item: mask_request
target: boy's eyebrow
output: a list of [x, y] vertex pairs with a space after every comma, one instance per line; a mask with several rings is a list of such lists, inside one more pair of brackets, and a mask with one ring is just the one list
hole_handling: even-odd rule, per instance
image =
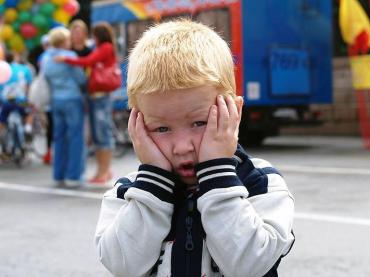
[[207, 108], [203, 106], [199, 107], [195, 107], [194, 109], [190, 110], [186, 117], [188, 117], [194, 115], [206, 113], [208, 115], [210, 107], [207, 107]]
[[[188, 112], [185, 116], [185, 118], [189, 118], [193, 116], [202, 115], [208, 115], [210, 107], [198, 106], [196, 106]], [[159, 121], [163, 121], [169, 118], [171, 116], [168, 114], [166, 114], [162, 116], [160, 115], [150, 115], [144, 116], [145, 125], [146, 124], [150, 124], [155, 123]]]
[[149, 115], [150, 116], [145, 116], [144, 119], [144, 124], [146, 125], [150, 124], [161, 123], [161, 124], [165, 122], [168, 117], [167, 115], [163, 116]]

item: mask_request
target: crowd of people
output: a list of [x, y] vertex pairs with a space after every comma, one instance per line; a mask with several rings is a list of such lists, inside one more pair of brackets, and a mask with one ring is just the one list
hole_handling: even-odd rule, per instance
[[[11, 111], [16, 110], [22, 115], [25, 126], [24, 131], [32, 135], [32, 117], [35, 107], [27, 101], [29, 89], [36, 78], [43, 78], [46, 82], [50, 97], [50, 103], [41, 107], [47, 118], [47, 151], [43, 159], [44, 163], [52, 165], [53, 179], [58, 186], [78, 187], [86, 183], [104, 184], [112, 178], [111, 164], [114, 141], [112, 130], [112, 110], [111, 89], [97, 88], [90, 85], [93, 72], [98, 67], [108, 68], [117, 64], [114, 36], [111, 26], [104, 22], [98, 23], [91, 29], [92, 39], [89, 39], [88, 27], [82, 20], [76, 19], [70, 23], [69, 28], [63, 27], [52, 28], [49, 33], [42, 38], [42, 50], [28, 60], [33, 61], [34, 67], [28, 62], [21, 59], [21, 55], [7, 52], [6, 57], [12, 69], [12, 78], [0, 87], [1, 100], [0, 115], [0, 137], [7, 125], [7, 118]], [[86, 146], [93, 146], [97, 164], [95, 175], [85, 178]]]

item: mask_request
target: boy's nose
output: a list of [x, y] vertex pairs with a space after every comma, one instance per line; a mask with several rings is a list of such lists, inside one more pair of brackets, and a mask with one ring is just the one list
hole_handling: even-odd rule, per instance
[[173, 153], [176, 155], [183, 155], [188, 153], [194, 151], [194, 146], [192, 138], [185, 132], [180, 132], [180, 133], [174, 136], [173, 139]]

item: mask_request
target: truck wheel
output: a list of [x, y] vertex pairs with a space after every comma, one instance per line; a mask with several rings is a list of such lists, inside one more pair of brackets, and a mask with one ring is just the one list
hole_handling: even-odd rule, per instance
[[247, 147], [256, 147], [261, 146], [266, 136], [264, 134], [257, 132], [249, 132], [248, 134], [244, 134], [243, 136], [239, 138], [239, 143], [244, 146]]

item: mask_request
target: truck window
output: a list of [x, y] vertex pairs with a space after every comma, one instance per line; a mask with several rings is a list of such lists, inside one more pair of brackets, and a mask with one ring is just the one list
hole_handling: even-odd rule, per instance
[[191, 19], [191, 14], [176, 14], [178, 15], [174, 15], [166, 16], [162, 17], [161, 21], [163, 22], [179, 19]]
[[202, 11], [196, 14], [194, 18], [195, 20], [213, 28], [229, 45], [231, 45], [230, 22], [230, 14], [229, 9], [225, 8], [219, 8], [221, 9], [216, 9], [204, 11]]
[[114, 23], [116, 24], [112, 24], [112, 26], [114, 33], [116, 41], [117, 54], [119, 61], [121, 61], [127, 56], [126, 41], [126, 31], [125, 24], [123, 23]]
[[142, 35], [144, 31], [155, 23], [155, 21], [151, 20], [143, 20], [139, 21], [132, 21], [127, 23], [127, 29], [126, 27], [127, 33], [127, 45], [127, 52], [128, 52], [134, 47], [136, 42]]
[[[216, 32], [224, 38], [229, 45], [231, 41], [230, 26], [230, 11], [226, 8], [220, 8], [222, 9], [217, 9], [202, 11], [196, 14], [192, 17], [189, 13], [165, 16], [161, 18], [162, 22], [173, 20], [181, 18], [191, 18], [194, 20], [202, 23], [213, 28]], [[141, 20], [139, 21], [132, 21], [127, 23], [126, 28], [126, 32], [125, 37], [127, 46], [125, 56], [134, 47], [136, 42], [142, 35], [145, 30], [149, 27], [156, 23], [154, 20]]]

